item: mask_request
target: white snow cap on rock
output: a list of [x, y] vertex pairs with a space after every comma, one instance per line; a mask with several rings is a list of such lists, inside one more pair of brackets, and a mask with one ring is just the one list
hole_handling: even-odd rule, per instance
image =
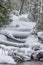
[[41, 37], [39, 38], [43, 39], [43, 31], [37, 33], [38, 37]]
[[34, 45], [38, 42], [38, 38], [33, 35], [30, 35], [27, 39], [25, 43], [26, 44], [30, 45], [28, 46], [33, 46]]
[[13, 58], [7, 55], [0, 55], [0, 63], [7, 63], [12, 64], [16, 64], [16, 63]]
[[2, 34], [0, 34], [0, 40], [7, 40], [6, 36]]
[[31, 57], [32, 53], [34, 53], [34, 50], [30, 49], [32, 48], [27, 48], [25, 51], [25, 55]]

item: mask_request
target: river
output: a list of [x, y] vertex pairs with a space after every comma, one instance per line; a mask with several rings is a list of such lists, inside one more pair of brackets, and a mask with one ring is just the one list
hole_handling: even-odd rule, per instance
[[[7, 33], [8, 37], [11, 36], [12, 37], [14, 33], [15, 33], [16, 36], [18, 35], [19, 36], [21, 35], [21, 36], [24, 36], [25, 33], [24, 32], [26, 32], [27, 33], [27, 30], [32, 30], [31, 32], [33, 32], [33, 30], [32, 30], [34, 27], [35, 26], [35, 23], [31, 22], [28, 23], [28, 22], [25, 22], [25, 21], [20, 22], [19, 20], [12, 22], [12, 25], [17, 26], [19, 24], [20, 27], [17, 28], [12, 28], [12, 26], [11, 27], [7, 27], [4, 33], [5, 36], [6, 31], [9, 33], [9, 35]], [[21, 62], [21, 63], [17, 63], [16, 65], [43, 65], [43, 61], [35, 61], [36, 60], [28, 61], [28, 62]], [[38, 39], [34, 38], [34, 35], [32, 35], [32, 36], [30, 35], [30, 37], [27, 39], [26, 46], [28, 43], [30, 44], [33, 43], [33, 42], [36, 43], [37, 41], [36, 41]], [[0, 63], [0, 65], [13, 65], [14, 64]], [[10, 40], [10, 39], [8, 39], [6, 40], [7, 41], [7, 40], [11, 42], [15, 42], [16, 44], [17, 45], [16, 41], [15, 40]], [[14, 33], [11, 32], [14, 31]], [[4, 29], [2, 29], [4, 31]], [[15, 33], [15, 31], [17, 32]], [[18, 31], [20, 32], [18, 33]], [[21, 32], [21, 34], [19, 34]], [[10, 32], [9, 32], [10, 29]], [[16, 24], [18, 24], [16, 25]], [[25, 53], [24, 54], [25, 55]], [[13, 19], [14, 19], [14, 18]], [[17, 18], [16, 19], [17, 19]], [[8, 31], [7, 30], [8, 30]], [[21, 31], [22, 31], [22, 32]], [[3, 33], [3, 32], [2, 32]], [[19, 34], [19, 35], [18, 34]], [[5, 41], [5, 40], [4, 40]], [[9, 42], [8, 42], [9, 43]], [[25, 47], [24, 47], [25, 48]], [[23, 49], [22, 49], [23, 50]], [[25, 51], [25, 50], [24, 50]], [[26, 50], [27, 51], [27, 50]]]
[[[34, 60], [32, 61], [24, 62], [18, 63], [15, 65], [43, 65], [43, 61], [38, 61]], [[12, 64], [8, 64], [4, 63], [6, 64], [0, 64], [1, 65], [14, 65]]]

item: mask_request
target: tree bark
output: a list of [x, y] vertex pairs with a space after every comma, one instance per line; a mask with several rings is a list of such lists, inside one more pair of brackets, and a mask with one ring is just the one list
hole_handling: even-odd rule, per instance
[[21, 4], [22, 2], [20, 12], [19, 14], [21, 15], [23, 9], [24, 1], [25, 0], [21, 0]]

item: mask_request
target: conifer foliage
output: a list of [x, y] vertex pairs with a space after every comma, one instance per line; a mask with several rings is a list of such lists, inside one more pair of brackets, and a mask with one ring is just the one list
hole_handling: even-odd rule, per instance
[[12, 9], [12, 5], [11, 0], [0, 0], [0, 26], [4, 25], [9, 23], [10, 19], [9, 18], [10, 13]]

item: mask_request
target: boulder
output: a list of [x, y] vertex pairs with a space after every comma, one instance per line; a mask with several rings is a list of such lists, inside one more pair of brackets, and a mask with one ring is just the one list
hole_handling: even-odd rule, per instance
[[43, 42], [43, 31], [37, 33], [38, 37], [39, 40]]
[[0, 40], [7, 40], [7, 37], [5, 35], [1, 34], [0, 35]]

